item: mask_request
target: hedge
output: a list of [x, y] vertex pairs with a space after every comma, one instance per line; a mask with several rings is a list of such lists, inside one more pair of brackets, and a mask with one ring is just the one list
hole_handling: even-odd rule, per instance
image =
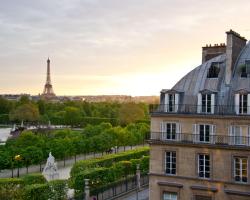
[[0, 199], [3, 200], [21, 200], [22, 198], [22, 193], [24, 186], [24, 181], [22, 179], [16, 178], [1, 178], [0, 181]]
[[140, 164], [140, 169], [143, 173], [147, 173], [148, 171], [149, 160], [149, 156], [145, 156], [140, 159], [132, 159], [129, 161], [120, 161], [116, 163], [115, 163], [110, 167], [105, 167], [87, 168], [83, 171], [82, 172], [77, 174], [69, 179], [69, 184], [71, 188], [75, 189], [75, 192], [79, 194], [83, 192], [84, 186], [84, 179], [90, 179], [90, 180], [89, 184], [92, 191], [96, 191], [101, 189], [99, 188], [104, 188], [104, 187], [113, 183], [121, 180], [125, 177], [127, 178], [136, 173], [136, 164]]
[[47, 181], [43, 175], [38, 173], [33, 173], [35, 174], [29, 174], [25, 175], [22, 177], [21, 178], [24, 182], [25, 185], [38, 184], [43, 184], [47, 182]]
[[114, 162], [116, 162], [124, 160], [136, 159], [140, 158], [145, 155], [148, 155], [149, 153], [149, 147], [142, 147], [144, 148], [139, 148], [134, 150], [130, 150], [128, 151], [115, 154], [106, 155], [102, 157], [79, 161], [75, 164], [73, 166], [70, 173], [71, 177], [73, 177], [82, 172], [86, 169], [88, 168], [103, 167], [107, 167], [111, 166]]
[[25, 187], [24, 195], [23, 196], [23, 200], [65, 200], [67, 196], [67, 192], [66, 181], [64, 180], [56, 180], [43, 184], [36, 184], [30, 185]]
[[31, 184], [33, 185], [29, 185], [25, 187], [25, 189], [23, 197], [24, 200], [48, 200], [49, 198], [49, 192], [48, 192], [50, 189], [48, 184]]
[[[1, 178], [0, 181], [0, 199], [3, 200], [57, 200], [64, 200], [66, 199], [67, 191], [67, 182], [64, 180], [56, 180], [48, 182], [45, 182], [39, 174], [35, 174], [31, 175], [28, 175], [24, 177], [20, 178]], [[39, 185], [38, 182], [42, 182]], [[35, 183], [37, 184], [32, 184]]]

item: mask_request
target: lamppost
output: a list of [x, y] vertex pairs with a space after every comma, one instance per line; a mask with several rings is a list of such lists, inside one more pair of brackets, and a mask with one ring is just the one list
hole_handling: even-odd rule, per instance
[[140, 164], [137, 164], [136, 167], [136, 200], [140, 199], [139, 198], [139, 192], [141, 187], [140, 182], [140, 175], [141, 177], [140, 172]]
[[14, 157], [14, 158], [17, 162], [18, 169], [17, 172], [17, 177], [19, 177], [19, 161], [21, 161], [21, 159], [22, 159], [20, 155], [19, 154]]

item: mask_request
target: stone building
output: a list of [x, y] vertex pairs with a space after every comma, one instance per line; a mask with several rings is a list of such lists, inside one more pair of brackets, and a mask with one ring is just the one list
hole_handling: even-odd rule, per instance
[[160, 105], [151, 111], [151, 134], [149, 142], [150, 146], [150, 200], [250, 200], [250, 164], [250, 43], [246, 43], [246, 39], [235, 32], [231, 30], [227, 32], [227, 43], [213, 46], [207, 45], [203, 50], [203, 63], [194, 69], [177, 82], [175, 86], [171, 89], [162, 89], [160, 96]]

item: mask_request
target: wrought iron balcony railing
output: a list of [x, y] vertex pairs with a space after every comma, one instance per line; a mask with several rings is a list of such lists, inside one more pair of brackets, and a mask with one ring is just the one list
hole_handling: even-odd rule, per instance
[[232, 105], [220, 105], [204, 106], [200, 105], [182, 104], [171, 105], [169, 104], [153, 104], [149, 106], [150, 113], [154, 114], [157, 113], [170, 113], [176, 114], [174, 113], [181, 114], [196, 114], [209, 115], [213, 114], [218, 115], [250, 115], [250, 107], [245, 106], [243, 107]]
[[170, 134], [159, 132], [151, 132], [149, 141], [155, 141], [170, 142], [194, 144], [203, 144], [220, 145], [224, 145], [243, 146], [249, 146], [250, 148], [250, 137], [242, 136], [237, 136], [217, 135], [210, 135], [196, 134], [180, 133]]

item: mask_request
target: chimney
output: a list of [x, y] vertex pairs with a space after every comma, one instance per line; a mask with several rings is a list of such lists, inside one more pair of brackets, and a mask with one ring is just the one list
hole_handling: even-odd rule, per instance
[[229, 29], [231, 30], [226, 32], [227, 36], [226, 55], [226, 75], [225, 80], [226, 84], [230, 84], [231, 79], [233, 70], [234, 70], [234, 66], [239, 55], [242, 50], [246, 44], [246, 42], [247, 40], [238, 33], [237, 33], [231, 29]]
[[226, 48], [225, 44], [221, 43], [222, 44], [215, 44], [213, 45], [209, 44], [209, 45], [207, 44], [206, 46], [202, 47], [202, 64], [207, 61], [219, 55], [226, 53]]

